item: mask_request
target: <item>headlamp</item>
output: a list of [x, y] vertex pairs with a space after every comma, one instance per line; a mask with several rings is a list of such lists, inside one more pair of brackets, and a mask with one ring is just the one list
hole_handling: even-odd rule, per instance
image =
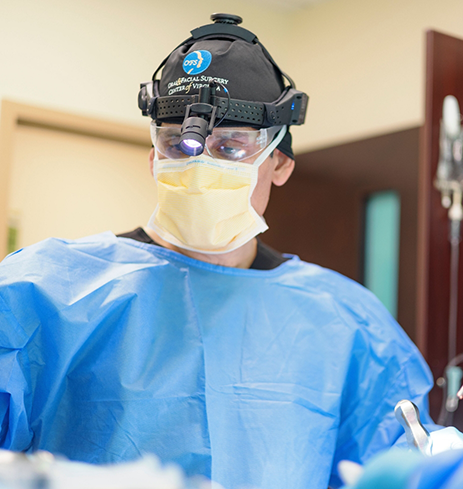
[[181, 136], [179, 144], [182, 152], [189, 156], [196, 156], [200, 154], [204, 151], [205, 142], [208, 135], [208, 125], [207, 121], [199, 117], [188, 117], [183, 123], [181, 129]]
[[217, 109], [215, 105], [215, 97], [217, 82], [211, 81], [208, 86], [200, 88], [198, 97], [199, 102], [188, 105], [186, 108], [184, 119], [181, 129], [181, 136], [179, 144], [181, 151], [189, 156], [196, 156], [203, 153], [206, 139], [211, 134], [215, 124]]

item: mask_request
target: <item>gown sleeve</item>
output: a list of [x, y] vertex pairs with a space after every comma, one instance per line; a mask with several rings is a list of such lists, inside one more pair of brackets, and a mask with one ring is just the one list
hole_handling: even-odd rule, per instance
[[410, 400], [418, 406], [422, 421], [430, 431], [438, 428], [433, 422], [428, 411], [427, 395], [433, 384], [432, 374], [417, 348], [377, 298], [361, 286], [356, 286], [356, 301], [349, 297], [341, 297], [339, 304], [339, 313], [354, 333], [350, 346], [350, 361], [345, 376], [341, 404], [340, 420], [336, 450], [333, 462], [333, 470], [330, 483], [331, 487], [339, 487], [341, 483], [337, 471], [338, 461], [349, 460], [362, 464], [379, 452], [404, 441], [404, 430], [395, 417], [394, 412], [395, 405], [401, 400], [406, 399]]
[[29, 368], [28, 358], [23, 347], [27, 341], [19, 323], [7, 304], [0, 288], [0, 448], [9, 449], [17, 451], [26, 451], [32, 443], [32, 432], [29, 425], [28, 416], [28, 407], [30, 403], [31, 395]]
[[0, 264], [0, 448], [18, 451], [27, 451], [31, 446], [33, 438], [33, 431], [30, 425], [30, 417], [33, 398], [33, 376], [31, 376], [31, 364], [37, 366], [40, 362], [40, 354], [36, 351], [36, 357], [31, 361], [28, 345], [32, 344], [41, 321], [40, 314], [41, 305], [40, 296], [31, 278], [34, 272], [27, 258], [28, 253], [25, 248], [7, 256]]

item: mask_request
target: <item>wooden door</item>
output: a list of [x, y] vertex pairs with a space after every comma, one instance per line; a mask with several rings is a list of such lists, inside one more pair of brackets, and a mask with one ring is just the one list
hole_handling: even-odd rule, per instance
[[[458, 100], [461, 111], [463, 107], [463, 40], [430, 30], [427, 34], [426, 101], [425, 124], [422, 131], [421, 153], [420, 160], [418, 250], [417, 317], [417, 343], [429, 364], [435, 379], [443, 375], [448, 359], [448, 341], [450, 286], [450, 251], [448, 211], [442, 206], [440, 192], [433, 187], [439, 158], [439, 135], [443, 101], [446, 95], [454, 95]], [[457, 353], [463, 353], [463, 260], [460, 260], [459, 273], [459, 310], [457, 322], [458, 335], [456, 349]], [[436, 386], [430, 396], [431, 413], [436, 420], [441, 404], [442, 392]], [[460, 407], [453, 422], [462, 429], [463, 425], [462, 407]]]

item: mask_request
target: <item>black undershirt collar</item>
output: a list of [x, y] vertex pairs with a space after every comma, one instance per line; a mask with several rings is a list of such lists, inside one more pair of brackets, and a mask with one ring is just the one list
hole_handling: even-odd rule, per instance
[[[249, 269], [264, 270], [270, 270], [277, 267], [289, 259], [290, 258], [285, 257], [280, 253], [264, 243], [259, 239], [257, 237], [257, 253], [255, 258]], [[129, 232], [118, 234], [117, 237], [121, 237], [133, 239], [137, 241], [161, 246], [153, 240], [140, 226], [134, 230]]]

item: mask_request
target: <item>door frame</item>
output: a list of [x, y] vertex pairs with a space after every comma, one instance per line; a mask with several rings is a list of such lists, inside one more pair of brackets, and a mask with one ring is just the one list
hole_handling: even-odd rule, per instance
[[4, 99], [1, 103], [0, 122], [0, 260], [6, 256], [7, 252], [8, 222], [8, 210], [10, 178], [14, 152], [15, 132], [19, 126], [29, 126], [87, 136], [113, 141], [121, 142], [149, 148], [151, 144], [149, 133], [149, 129], [145, 126], [123, 123], [65, 112]]

